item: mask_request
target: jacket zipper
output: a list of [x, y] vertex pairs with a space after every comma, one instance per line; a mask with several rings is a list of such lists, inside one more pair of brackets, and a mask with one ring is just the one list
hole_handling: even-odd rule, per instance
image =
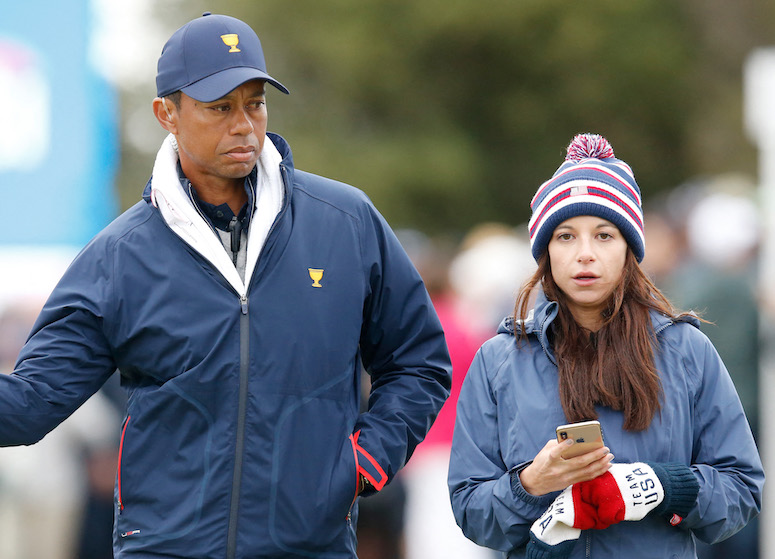
[[124, 508], [122, 493], [122, 464], [123, 448], [126, 430], [129, 422], [132, 416], [128, 416], [124, 424], [121, 435], [118, 456], [117, 481], [117, 497], [119, 508], [119, 513], [120, 515]]
[[[240, 295], [240, 354], [237, 428], [235, 446], [235, 458], [227, 536], [226, 559], [235, 559], [238, 529], [239, 505], [244, 456], [246, 415], [248, 394], [249, 364], [249, 322], [247, 288], [247, 282], [245, 285], [246, 293]], [[269, 230], [265, 244], [260, 253], [258, 259], [260, 261], [265, 248], [281, 217], [285, 212], [290, 202], [286, 197], [284, 205], [275, 221]], [[280, 169], [287, 192], [289, 192], [288, 184], [290, 184], [285, 165], [281, 164]], [[256, 269], [253, 274], [254, 278], [258, 270]]]
[[243, 464], [245, 441], [245, 428], [248, 391], [249, 333], [248, 299], [246, 293], [240, 296], [240, 353], [238, 405], [233, 478], [227, 540], [227, 559], [234, 559], [236, 555], [236, 546], [239, 511], [239, 504]]

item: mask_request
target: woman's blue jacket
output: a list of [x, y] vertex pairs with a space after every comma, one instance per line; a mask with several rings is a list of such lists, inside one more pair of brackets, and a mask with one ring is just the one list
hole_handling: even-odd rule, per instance
[[[694, 537], [710, 543], [729, 537], [740, 529], [760, 511], [764, 476], [761, 461], [742, 407], [729, 374], [711, 343], [698, 327], [699, 321], [674, 321], [653, 312], [652, 319], [657, 339], [655, 358], [663, 391], [662, 406], [647, 430], [639, 432], [624, 431], [622, 413], [605, 407], [597, 407], [605, 442], [618, 462], [678, 462], [690, 466], [701, 486], [692, 512], [676, 527], [654, 514], [638, 522], [623, 522], [602, 530], [582, 531], [571, 558], [619, 559], [660, 558], [685, 559], [696, 558]], [[506, 552], [509, 557], [524, 557], [530, 527], [556, 497], [557, 493], [536, 497], [527, 493], [510, 471], [533, 459], [549, 440], [555, 438], [555, 428], [567, 422], [559, 401], [557, 368], [548, 335], [557, 311], [557, 306], [540, 294], [535, 307], [524, 324], [515, 325], [511, 319], [505, 319], [496, 336], [481, 346], [466, 377], [459, 399], [449, 474], [449, 485], [455, 518], [467, 536], [478, 544]], [[524, 327], [528, 336], [517, 341], [514, 334]]]

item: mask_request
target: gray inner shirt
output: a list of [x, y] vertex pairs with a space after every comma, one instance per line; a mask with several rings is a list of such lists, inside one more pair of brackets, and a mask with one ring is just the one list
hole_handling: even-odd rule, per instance
[[[245, 276], [247, 256], [247, 235], [245, 230], [242, 230], [240, 235], [240, 245], [236, 260], [235, 266], [238, 273], [243, 282], [245, 282]], [[227, 253], [234, 262], [234, 254], [231, 250], [231, 233], [227, 231], [223, 231], [216, 228], [216, 231]]]

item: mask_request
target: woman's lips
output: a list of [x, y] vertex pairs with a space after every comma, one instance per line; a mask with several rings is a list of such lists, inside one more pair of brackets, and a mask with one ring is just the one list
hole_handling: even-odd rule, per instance
[[587, 273], [582, 273], [574, 276], [573, 278], [574, 282], [581, 286], [585, 286], [593, 284], [598, 278], [596, 275]]

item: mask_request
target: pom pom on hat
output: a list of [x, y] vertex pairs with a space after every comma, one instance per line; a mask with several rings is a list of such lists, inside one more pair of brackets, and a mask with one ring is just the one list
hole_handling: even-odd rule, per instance
[[612, 147], [608, 141], [602, 136], [595, 134], [580, 134], [574, 137], [567, 149], [566, 161], [572, 161], [577, 162], [589, 158], [602, 159], [614, 158], [614, 152]]
[[545, 252], [554, 229], [565, 220], [582, 215], [593, 215], [610, 221], [622, 232], [638, 262], [642, 261], [645, 251], [641, 194], [629, 165], [615, 157], [612, 146], [604, 137], [597, 134], [577, 134], [568, 146], [565, 160], [550, 179], [541, 185], [531, 201], [532, 215], [529, 224], [531, 251], [536, 261]]

